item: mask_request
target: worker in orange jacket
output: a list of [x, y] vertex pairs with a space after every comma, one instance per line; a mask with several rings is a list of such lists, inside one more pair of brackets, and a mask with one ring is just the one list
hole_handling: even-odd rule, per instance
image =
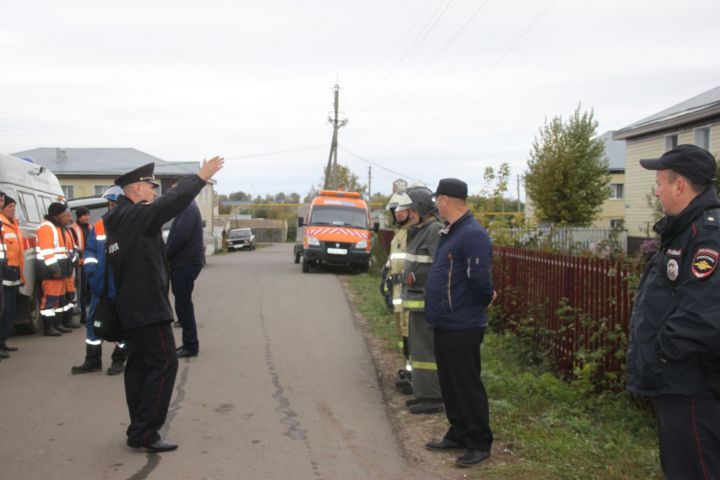
[[5, 248], [6, 258], [2, 282], [4, 293], [4, 306], [0, 315], [0, 351], [5, 353], [18, 350], [17, 348], [8, 346], [6, 342], [15, 319], [18, 290], [20, 286], [25, 284], [24, 269], [24, 254], [23, 237], [16, 214], [16, 202], [12, 197], [6, 196], [4, 205], [0, 211], [0, 219]]
[[74, 288], [72, 275], [76, 252], [72, 235], [67, 228], [72, 219], [71, 213], [64, 203], [54, 202], [49, 206], [47, 215], [37, 230], [37, 256], [38, 274], [42, 282], [42, 298], [40, 312], [43, 322], [43, 336], [58, 336], [62, 333], [68, 333], [72, 331], [64, 326], [69, 323], [72, 312], [75, 288]]

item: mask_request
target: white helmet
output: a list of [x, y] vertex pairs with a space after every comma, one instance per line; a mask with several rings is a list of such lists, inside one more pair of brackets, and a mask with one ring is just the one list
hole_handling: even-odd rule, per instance
[[409, 195], [405, 191], [394, 194], [398, 197], [397, 200], [397, 205], [395, 211], [400, 211], [405, 210], [411, 208], [413, 202]]

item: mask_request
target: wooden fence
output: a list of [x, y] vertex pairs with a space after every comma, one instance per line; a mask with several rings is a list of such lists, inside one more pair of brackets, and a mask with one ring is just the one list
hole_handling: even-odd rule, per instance
[[501, 317], [499, 321], [514, 329], [535, 329], [541, 343], [550, 353], [558, 370], [570, 374], [574, 368], [584, 366], [579, 352], [601, 352], [600, 362], [604, 371], [621, 373], [624, 365], [623, 339], [627, 335], [632, 303], [629, 282], [637, 273], [634, 268], [604, 259], [589, 258], [504, 247], [494, 247], [493, 275], [498, 297], [496, 304], [501, 307]]

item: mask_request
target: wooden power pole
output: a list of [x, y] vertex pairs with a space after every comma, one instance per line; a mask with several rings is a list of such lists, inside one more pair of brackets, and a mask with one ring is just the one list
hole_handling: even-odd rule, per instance
[[337, 189], [338, 185], [337, 150], [338, 130], [347, 124], [347, 119], [339, 120], [339, 86], [337, 83], [334, 87], [334, 116], [329, 117], [328, 120], [333, 126], [333, 133], [330, 152], [325, 174], [324, 189]]

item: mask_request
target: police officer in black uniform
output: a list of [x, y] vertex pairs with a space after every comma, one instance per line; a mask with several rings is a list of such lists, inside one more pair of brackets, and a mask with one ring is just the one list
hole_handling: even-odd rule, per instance
[[716, 272], [720, 254], [720, 201], [712, 184], [717, 168], [715, 159], [708, 151], [693, 145], [678, 145], [658, 159], [639, 161], [644, 168], [656, 171], [656, 193], [665, 215], [653, 228], [661, 237], [661, 248], [647, 265], [635, 298], [630, 327], [630, 340], [627, 360], [628, 390], [634, 394], [651, 397], [654, 401], [659, 430], [661, 465], [668, 479], [720, 479], [720, 274]]
[[197, 174], [180, 179], [175, 187], [155, 200], [155, 189], [160, 185], [153, 175], [154, 163], [147, 164], [117, 178], [115, 184], [123, 187], [123, 195], [118, 197], [116, 208], [106, 214], [108, 255], [117, 288], [117, 305], [127, 346], [127, 362], [125, 370], [125, 386], [130, 422], [127, 432], [127, 444], [131, 447], [156, 452], [175, 450], [178, 446], [163, 440], [157, 432], [165, 422], [175, 380], [178, 363], [171, 324], [173, 316], [168, 297], [167, 259], [161, 233], [162, 225], [185, 209], [216, 172], [222, 168], [224, 160], [218, 156], [203, 162]]

